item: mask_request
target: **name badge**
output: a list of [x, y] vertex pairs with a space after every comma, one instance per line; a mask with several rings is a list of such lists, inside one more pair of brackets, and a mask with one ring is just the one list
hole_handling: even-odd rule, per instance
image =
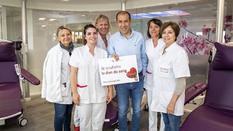
[[169, 69], [167, 68], [160, 67], [160, 72], [164, 73], [168, 73], [169, 71]]

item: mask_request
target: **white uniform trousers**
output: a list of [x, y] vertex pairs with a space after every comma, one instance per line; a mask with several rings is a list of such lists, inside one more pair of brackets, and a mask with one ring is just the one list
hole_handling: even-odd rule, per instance
[[[74, 115], [76, 118], [74, 116], [74, 120], [75, 121], [77, 122], [78, 121], [80, 122], [80, 131], [102, 131], [103, 125], [105, 119], [106, 107], [106, 102], [102, 102], [104, 103], [96, 103], [86, 104], [80, 103], [80, 105], [79, 106], [75, 106], [75, 110]], [[75, 120], [76, 119], [78, 119], [80, 120]]]
[[[152, 101], [153, 97], [152, 94], [152, 90], [147, 90], [148, 101], [149, 111], [149, 131], [157, 131], [157, 112], [153, 111], [151, 111], [151, 106], [150, 108]], [[164, 131], [165, 126], [163, 120], [162, 114], [161, 113], [160, 127], [159, 131]]]

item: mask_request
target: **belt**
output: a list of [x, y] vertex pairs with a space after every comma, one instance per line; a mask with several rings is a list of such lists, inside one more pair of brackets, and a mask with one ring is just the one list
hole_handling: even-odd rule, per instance
[[143, 76], [143, 72], [142, 70], [139, 74], [138, 72], [138, 76]]
[[151, 72], [147, 71], [145, 72], [148, 74], [153, 74]]
[[82, 85], [76, 84], [77, 88], [84, 88], [88, 86], [86, 85]]

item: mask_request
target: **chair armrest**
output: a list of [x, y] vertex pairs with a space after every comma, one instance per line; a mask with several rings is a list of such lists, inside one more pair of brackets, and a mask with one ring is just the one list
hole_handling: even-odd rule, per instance
[[32, 74], [23, 68], [21, 68], [21, 76], [32, 84], [35, 85], [39, 85], [40, 84], [40, 80]]
[[192, 85], [187, 88], [186, 87], [185, 94], [185, 103], [183, 104], [186, 104], [192, 100], [197, 96], [199, 95], [207, 89], [207, 84], [202, 82], [197, 82], [199, 83], [196, 83]]

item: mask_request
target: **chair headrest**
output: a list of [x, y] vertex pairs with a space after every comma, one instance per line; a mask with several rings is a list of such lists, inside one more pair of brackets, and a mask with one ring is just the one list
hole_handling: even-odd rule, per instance
[[12, 42], [0, 41], [0, 62], [12, 61], [16, 61], [16, 58], [14, 44]]
[[212, 64], [213, 64], [213, 69], [216, 70], [233, 70], [233, 47], [231, 46], [224, 45], [216, 42], [215, 44], [214, 44], [217, 50]]

